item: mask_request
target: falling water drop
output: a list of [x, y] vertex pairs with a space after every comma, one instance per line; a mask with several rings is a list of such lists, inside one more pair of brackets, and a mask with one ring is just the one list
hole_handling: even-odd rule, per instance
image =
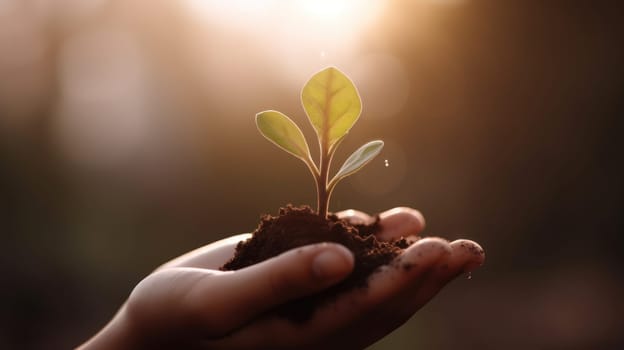
[[388, 159], [385, 159], [384, 162], [385, 167], [389, 167], [389, 163]]
[[470, 280], [472, 279], [472, 274], [473, 273], [469, 272], [467, 274], [467, 279]]

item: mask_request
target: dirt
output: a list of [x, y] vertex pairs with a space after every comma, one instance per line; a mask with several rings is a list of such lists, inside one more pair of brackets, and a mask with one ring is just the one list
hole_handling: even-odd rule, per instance
[[234, 257], [220, 269], [225, 270], [237, 270], [260, 262], [292, 249], [309, 244], [324, 242], [335, 242], [343, 245], [352, 251], [355, 257], [355, 266], [353, 272], [342, 282], [320, 293], [287, 303], [276, 310], [277, 314], [298, 323], [302, 323], [311, 318], [316, 308], [336, 298], [337, 295], [356, 288], [368, 288], [367, 280], [370, 275], [381, 266], [388, 264], [410, 244], [404, 239], [388, 242], [376, 240], [375, 234], [381, 229], [377, 218], [371, 225], [353, 225], [331, 214], [327, 219], [318, 216], [309, 206], [295, 207], [290, 205], [280, 209], [278, 216], [264, 215], [258, 227], [253, 233], [251, 238], [238, 244]]

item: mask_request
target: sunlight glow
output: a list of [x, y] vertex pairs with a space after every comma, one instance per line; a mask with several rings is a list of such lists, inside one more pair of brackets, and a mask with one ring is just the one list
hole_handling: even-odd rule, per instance
[[357, 7], [354, 1], [344, 1], [322, 0], [318, 0], [316, 1], [301, 1], [302, 8], [310, 15], [322, 19], [328, 19], [332, 20], [338, 18], [342, 16], [349, 10], [354, 11]]
[[[322, 27], [330, 24], [339, 36], [346, 31], [357, 30], [361, 29], [362, 25], [375, 17], [382, 9], [383, 0], [249, 0], [186, 0], [187, 8], [199, 18], [226, 23], [232, 26], [261, 29], [265, 26], [271, 27], [305, 23], [309, 25], [313, 23]], [[309, 31], [324, 30], [318, 27], [316, 28], [305, 28]]]
[[255, 52], [269, 53], [274, 60], [280, 60], [284, 65], [297, 64], [297, 69], [306, 71], [306, 66], [318, 67], [321, 60], [329, 59], [336, 64], [336, 60], [346, 60], [358, 44], [358, 40], [373, 21], [380, 17], [387, 0], [233, 0], [226, 1], [217, 0], [186, 0], [187, 8], [190, 16], [206, 26], [213, 34], [215, 30], [228, 34], [236, 33], [257, 43], [261, 48]]

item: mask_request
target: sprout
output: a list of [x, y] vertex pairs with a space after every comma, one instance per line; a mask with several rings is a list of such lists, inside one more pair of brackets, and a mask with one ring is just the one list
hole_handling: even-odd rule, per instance
[[256, 115], [256, 124], [262, 135], [282, 149], [300, 159], [307, 165], [315, 180], [317, 191], [317, 211], [320, 216], [327, 217], [329, 201], [332, 192], [338, 182], [348, 176], [356, 172], [373, 159], [381, 150], [384, 144], [381, 140], [372, 141], [365, 144], [351, 154], [331, 180], [329, 180], [330, 163], [338, 146], [358, 119], [361, 112], [361, 100], [358, 92], [352, 81], [344, 74], [335, 67], [329, 67], [313, 75], [303, 88], [301, 98], [304, 109], [310, 121], [316, 132], [320, 149], [320, 158], [318, 167], [314, 162], [311, 157], [308, 145], [303, 134], [297, 125], [289, 118], [281, 112], [270, 110], [261, 112]]

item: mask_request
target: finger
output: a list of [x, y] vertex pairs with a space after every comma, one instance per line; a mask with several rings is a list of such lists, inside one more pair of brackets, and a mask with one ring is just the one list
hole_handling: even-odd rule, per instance
[[383, 267], [369, 278], [369, 287], [366, 291], [365, 299], [367, 304], [376, 305], [381, 303], [405, 288], [420, 282], [423, 277], [441, 260], [447, 259], [451, 254], [452, 250], [449, 244], [446, 240], [435, 237], [428, 237], [420, 240], [410, 246], [390, 264]]
[[[411, 246], [385, 270], [373, 276], [369, 283], [369, 292], [367, 296], [367, 301], [371, 306], [367, 309], [362, 308], [363, 313], [339, 331], [332, 343], [340, 344], [340, 348], [360, 349], [372, 344], [405, 323], [417, 310], [404, 310], [410, 299], [403, 296], [405, 290], [416, 289], [421, 286], [438, 264], [451, 256], [451, 247], [446, 240], [439, 238], [424, 238]], [[362, 329], [367, 329], [363, 334]]]
[[485, 254], [483, 249], [475, 242], [463, 239], [451, 242], [450, 244], [452, 251], [451, 255], [447, 258], [445, 262], [441, 262], [432, 272], [429, 277], [427, 283], [439, 289], [456, 277], [464, 273], [472, 271], [483, 264], [485, 259]]
[[425, 220], [422, 214], [417, 210], [406, 207], [397, 207], [384, 212], [379, 215], [380, 219], [381, 231], [377, 235], [378, 238], [382, 240], [390, 240], [413, 235], [417, 235], [425, 229]]
[[[348, 296], [343, 296], [334, 304], [318, 312], [310, 322], [302, 326], [294, 326], [287, 321], [278, 318], [262, 319], [227, 338], [205, 344], [209, 349], [214, 347], [226, 349], [252, 347], [262, 343], [275, 349], [291, 349], [296, 343], [298, 349], [326, 348], [329, 343], [331, 349], [359, 349], [368, 346], [403, 324], [436, 293], [424, 292], [419, 303], [413, 302], [419, 291], [431, 284], [430, 280], [439, 280], [440, 276], [435, 276], [438, 267], [449, 264], [445, 270], [452, 279], [453, 271], [457, 272], [472, 268], [483, 263], [483, 251], [475, 242], [461, 240], [450, 243], [438, 238], [427, 238], [414, 245], [394, 264], [378, 274], [370, 283], [369, 289], [364, 294], [353, 292]], [[271, 334], [281, 334], [286, 335], [276, 340]], [[378, 296], [371, 299], [371, 294]], [[387, 287], [395, 284], [395, 288]], [[362, 298], [369, 298], [365, 302]]]
[[[417, 210], [407, 207], [397, 207], [384, 212], [379, 215], [381, 230], [377, 235], [378, 239], [389, 240], [410, 236], [416, 236], [425, 229], [425, 220], [422, 214]], [[361, 211], [351, 209], [335, 213], [340, 218], [346, 220], [355, 225], [362, 224], [374, 224], [375, 218]]]
[[356, 210], [352, 209], [336, 212], [335, 215], [339, 218], [347, 221], [353, 225], [368, 225], [374, 223], [375, 218], [361, 211]]
[[485, 261], [485, 253], [482, 247], [477, 243], [470, 240], [461, 239], [451, 242], [451, 246], [453, 249], [453, 257], [455, 261], [454, 264], [463, 265], [463, 272], [470, 272], [483, 265]]
[[[419, 241], [407, 249], [402, 258], [371, 277], [368, 288], [355, 290], [339, 296], [337, 300], [317, 310], [313, 318], [303, 325], [295, 325], [289, 321], [279, 317], [271, 316], [257, 320], [226, 338], [205, 342], [206, 348], [226, 349], [251, 347], [280, 349], [293, 348], [295, 344], [298, 349], [319, 348], [317, 341], [331, 339], [328, 343], [350, 349], [364, 347], [380, 337], [378, 332], [367, 327], [355, 329], [352, 327], [353, 323], [363, 325], [358, 321], [363, 320], [365, 326], [375, 325], [386, 320], [377, 318], [364, 319], [365, 315], [372, 310], [394, 300], [394, 295], [418, 281], [437, 261], [450, 254], [451, 249], [446, 241], [436, 238], [427, 238]], [[345, 334], [353, 334], [346, 341], [340, 336]], [[277, 339], [273, 334], [281, 334]]]
[[[466, 240], [459, 240], [448, 244], [451, 250], [450, 254], [445, 254], [435, 261], [429, 260], [431, 264], [427, 270], [422, 272], [402, 289], [391, 297], [385, 298], [385, 302], [380, 302], [365, 315], [357, 319], [346, 328], [340, 330], [339, 336], [332, 343], [347, 347], [357, 345], [351, 340], [356, 339], [359, 344], [359, 348], [363, 348], [383, 337], [402, 325], [439, 292], [450, 280], [463, 273], [471, 271], [484, 263], [484, 251], [477, 243]], [[344, 345], [341, 339], [350, 339]], [[366, 329], [365, 334], [360, 331]]]
[[196, 249], [170, 261], [156, 269], [161, 270], [166, 268], [183, 267], [191, 267], [209, 269], [218, 269], [234, 255], [235, 249], [238, 243], [251, 237], [251, 234], [239, 234], [212, 243]]
[[215, 276], [211, 276], [197, 283], [189, 293], [187, 297], [188, 302], [187, 309], [189, 313], [199, 320], [199, 324], [207, 331], [204, 335], [208, 337], [216, 337], [227, 333], [263, 313], [286, 302], [318, 292], [340, 281], [352, 271], [354, 263], [354, 257], [348, 249], [338, 244], [323, 243], [300, 248], [285, 253], [279, 256], [237, 271]]
[[485, 257], [484, 250], [475, 242], [468, 240], [457, 240], [450, 243], [452, 251], [448, 257], [438, 262], [430, 272], [421, 285], [405, 293], [405, 297], [410, 301], [407, 308], [405, 304], [400, 308], [403, 310], [410, 310], [414, 312], [431, 300], [444, 286], [457, 277], [464, 273], [473, 271], [484, 263]]

